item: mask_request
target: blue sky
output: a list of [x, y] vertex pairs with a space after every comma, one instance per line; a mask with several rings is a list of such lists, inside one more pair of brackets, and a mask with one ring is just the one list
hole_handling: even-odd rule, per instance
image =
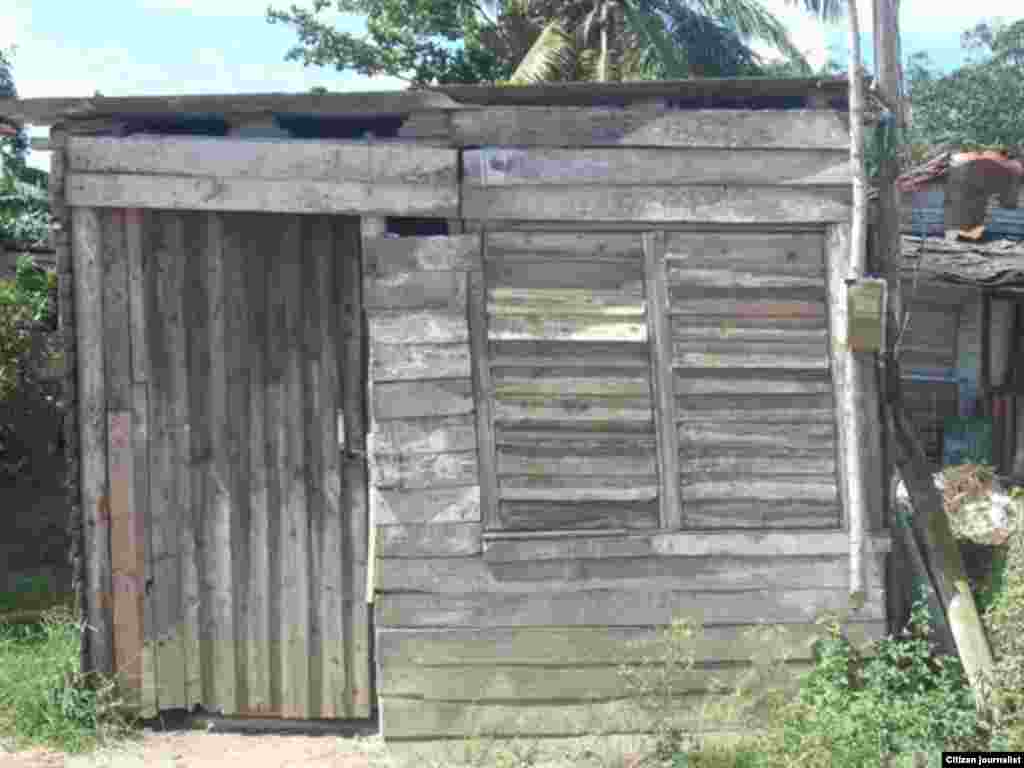
[[[296, 41], [292, 28], [265, 22], [266, 0], [93, 0], [83, 3], [60, 0], [6, 0], [0, 14], [0, 47], [18, 46], [14, 56], [14, 74], [21, 97], [88, 96], [97, 90], [109, 97], [145, 94], [299, 92], [318, 85], [334, 91], [389, 90], [401, 87], [401, 81], [389, 78], [370, 79], [325, 68], [304, 68], [300, 63], [283, 61], [285, 52]], [[902, 0], [901, 23], [904, 54], [925, 50], [944, 68], [954, 68], [961, 60], [959, 33], [981, 19], [1018, 18], [1020, 0], [984, 0], [954, 5], [935, 0]], [[763, 0], [786, 24], [797, 43], [816, 64], [829, 55], [841, 59], [845, 56], [845, 25], [821, 25], [784, 0]], [[361, 19], [334, 14], [330, 17], [338, 26], [359, 31], [363, 26]], [[32, 162], [46, 167], [46, 153], [35, 152]], [[864, 29], [870, 29], [870, 15], [865, 8], [861, 13]], [[45, 134], [44, 128], [33, 128], [33, 135]], [[293, 0], [273, 4], [283, 8]], [[310, 0], [294, 0], [308, 6]]]

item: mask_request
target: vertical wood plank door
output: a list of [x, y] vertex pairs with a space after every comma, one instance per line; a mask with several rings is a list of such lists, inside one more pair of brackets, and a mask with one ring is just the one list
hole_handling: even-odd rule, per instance
[[367, 391], [362, 341], [361, 255], [358, 218], [110, 209], [100, 212], [103, 266], [111, 287], [102, 298], [111, 350], [105, 354], [108, 476], [112, 485], [111, 539], [115, 577], [113, 650], [114, 662], [145, 716], [167, 709], [198, 706], [215, 713], [304, 719], [368, 717], [372, 700], [367, 612], [365, 607], [367, 498], [363, 419]]

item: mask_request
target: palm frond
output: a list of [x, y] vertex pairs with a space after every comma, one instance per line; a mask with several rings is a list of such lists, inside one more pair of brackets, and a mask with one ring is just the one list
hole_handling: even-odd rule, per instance
[[673, 79], [682, 79], [690, 75], [685, 48], [676, 46], [666, 32], [663, 19], [654, 12], [645, 12], [634, 6], [630, 0], [621, 0], [620, 4], [623, 10], [628, 25], [637, 35], [644, 45], [648, 46], [656, 52], [666, 77]]
[[845, 0], [787, 0], [787, 3], [793, 5], [802, 5], [805, 11], [826, 21], [837, 21], [843, 18], [846, 12], [846, 4]]
[[[806, 74], [810, 74], [810, 68], [805, 58], [793, 42], [785, 26], [764, 6], [757, 0], [697, 0], [708, 16], [730, 28], [744, 40], [754, 39], [763, 41], [776, 48]], [[807, 0], [811, 2], [837, 3], [843, 0]]]
[[526, 84], [540, 82], [565, 80], [575, 71], [577, 62], [577, 50], [574, 40], [564, 30], [558, 21], [553, 21], [545, 27], [510, 77], [511, 82], [517, 84]]

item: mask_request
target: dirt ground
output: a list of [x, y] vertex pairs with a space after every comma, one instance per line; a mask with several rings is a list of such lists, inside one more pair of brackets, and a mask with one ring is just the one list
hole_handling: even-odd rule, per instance
[[11, 753], [0, 747], [0, 768], [216, 768], [239, 765], [245, 768], [374, 768], [387, 764], [379, 758], [382, 749], [381, 742], [375, 738], [346, 738], [330, 735], [319, 736], [224, 733], [197, 731], [158, 732], [146, 730], [139, 741], [128, 742], [117, 747], [102, 749], [90, 755], [72, 756], [39, 750]]

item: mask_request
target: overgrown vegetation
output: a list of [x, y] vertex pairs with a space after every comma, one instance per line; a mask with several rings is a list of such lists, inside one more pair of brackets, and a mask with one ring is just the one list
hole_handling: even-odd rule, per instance
[[23, 255], [19, 258], [15, 280], [0, 280], [0, 485], [12, 484], [17, 479], [45, 478], [54, 476], [60, 420], [55, 384], [44, 382], [41, 373], [51, 362], [60, 359], [55, 331], [56, 277], [36, 267], [29, 256]]
[[[990, 603], [984, 617], [995, 657], [995, 677], [997, 682], [992, 695], [1000, 715], [995, 736], [1011, 750], [1024, 750], [1024, 536], [1021, 532], [1021, 521], [1017, 521], [1017, 533], [1009, 539], [1005, 555], [994, 563]], [[1010, 494], [1017, 498], [1024, 498], [1024, 489], [1016, 488]]]
[[58, 608], [47, 612], [42, 623], [23, 625], [0, 624], [0, 734], [19, 748], [39, 746], [75, 753], [85, 751], [101, 743], [129, 737], [135, 732], [132, 722], [121, 713], [121, 703], [113, 681], [79, 673], [78, 661], [81, 627], [76, 624], [67, 610]]
[[1005, 148], [1019, 151], [1024, 149], [1024, 124], [1019, 117], [1024, 109], [1024, 18], [1008, 24], [979, 24], [962, 35], [962, 45], [969, 55], [969, 62], [948, 74], [942, 74], [924, 52], [911, 56], [907, 70], [908, 89], [912, 105], [912, 118], [909, 138], [913, 144], [920, 146], [950, 144], [966, 148]]

